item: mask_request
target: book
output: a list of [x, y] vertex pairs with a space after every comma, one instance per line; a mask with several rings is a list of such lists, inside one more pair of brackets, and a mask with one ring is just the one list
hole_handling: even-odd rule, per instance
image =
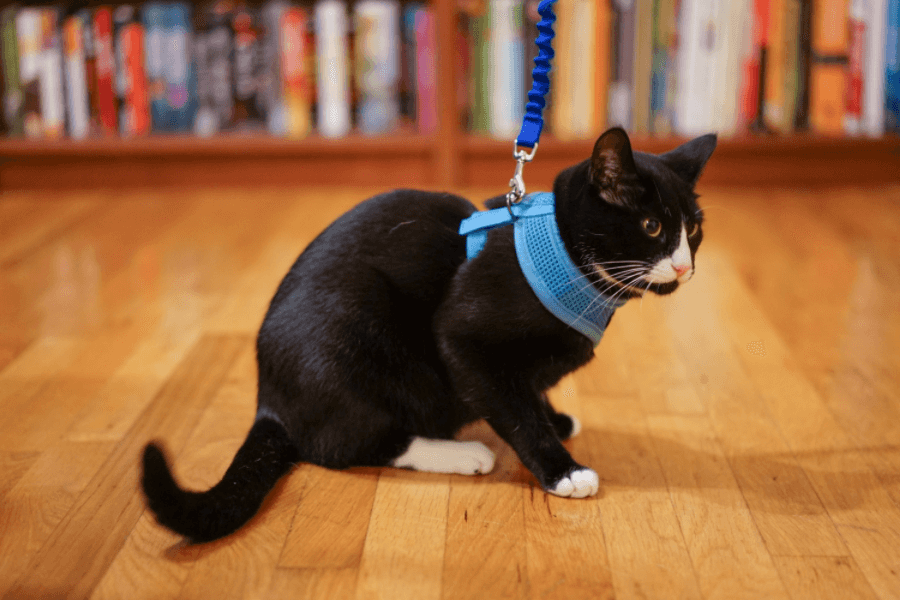
[[231, 128], [238, 130], [249, 130], [256, 131], [264, 129], [267, 124], [266, 108], [260, 83], [260, 77], [263, 70], [262, 59], [263, 47], [261, 25], [258, 12], [255, 7], [244, 3], [237, 3], [231, 17], [233, 31], [232, 62], [232, 90], [234, 102]]
[[866, 55], [866, 15], [867, 9], [865, 0], [850, 0], [849, 6], [848, 19], [849, 38], [848, 43], [848, 59], [843, 122], [843, 129], [846, 134], [851, 136], [860, 135], [862, 126], [862, 110], [864, 79], [864, 63]]
[[86, 83], [88, 119], [88, 137], [96, 137], [102, 135], [102, 128], [98, 94], [96, 50], [94, 31], [94, 10], [89, 8], [84, 8], [77, 11], [77, 16], [82, 20], [82, 43], [84, 58], [84, 68]]
[[524, 66], [523, 19], [522, 13], [523, 7], [521, 0], [490, 0], [488, 5], [489, 25], [491, 36], [489, 43], [489, 59], [487, 67], [487, 93], [489, 117], [489, 132], [493, 137], [513, 139], [521, 127], [527, 101], [523, 78]]
[[438, 127], [437, 98], [437, 46], [435, 17], [432, 10], [422, 7], [414, 13], [415, 85], [415, 118], [418, 130], [426, 134], [435, 132]]
[[314, 7], [314, 13], [317, 73], [316, 79], [317, 97], [316, 107], [317, 129], [320, 134], [326, 137], [339, 137], [348, 134], [351, 126], [350, 107], [350, 77], [347, 45], [348, 23], [346, 3], [341, 0], [319, 0]]
[[63, 40], [65, 58], [66, 94], [69, 136], [74, 139], [83, 139], [89, 134], [90, 118], [88, 88], [88, 81], [86, 69], [86, 61], [84, 45], [85, 39], [84, 29], [90, 27], [90, 21], [86, 21], [84, 13], [78, 13], [67, 16], [63, 24]]
[[631, 129], [634, 133], [645, 135], [649, 133], [651, 120], [653, 42], [652, 27], [654, 18], [652, 12], [653, 5], [652, 0], [634, 0], [636, 25], [634, 43], [634, 65]]
[[197, 14], [193, 49], [194, 63], [196, 67], [196, 100], [197, 106], [193, 128], [194, 133], [202, 137], [212, 136], [230, 124], [232, 120], [234, 101], [232, 93], [232, 48], [231, 3], [223, 0], [215, 0], [200, 9]]
[[470, 113], [470, 130], [475, 133], [488, 134], [490, 126], [490, 113], [488, 101], [488, 67], [490, 59], [490, 45], [488, 40], [489, 28], [489, 17], [487, 7], [487, 0], [481, 0], [473, 3], [470, 21], [471, 26], [470, 45], [469, 72], [470, 90], [469, 95], [471, 104]]
[[[737, 123], [740, 129], [760, 131], [765, 130], [764, 118], [768, 55], [769, 23], [769, 0], [751, 0], [743, 20], [747, 25], [744, 31], [742, 62], [742, 78], [739, 101], [739, 112]], [[723, 130], [730, 132], [734, 130], [733, 125], [729, 123]]]
[[0, 12], [0, 39], [2, 52], [3, 84], [2, 106], [3, 110], [2, 116], [8, 135], [18, 137], [24, 135], [24, 91], [21, 84], [20, 73], [18, 39], [16, 28], [16, 16], [18, 9], [14, 4], [3, 8]]
[[[262, 68], [260, 86], [260, 98], [266, 118], [267, 131], [274, 136], [283, 136], [287, 134], [286, 112], [284, 102], [285, 83], [283, 77], [284, 72], [282, 51], [285, 47], [283, 40], [283, 20], [290, 5], [286, 0], [269, 0], [263, 4], [261, 13], [263, 26], [262, 45]], [[295, 50], [302, 51], [302, 45]]]
[[677, 0], [653, 0], [652, 38], [652, 64], [650, 114], [650, 128], [654, 134], [669, 135], [672, 130], [672, 116], [671, 112], [675, 89], [675, 62], [677, 54]]
[[900, 132], [900, 0], [889, 0], [886, 23], [885, 62], [885, 130], [893, 133]]
[[166, 95], [165, 60], [167, 53], [165, 46], [167, 39], [167, 35], [165, 27], [165, 17], [166, 5], [160, 2], [148, 2], [143, 5], [141, 11], [141, 17], [144, 28], [145, 52], [145, 76], [147, 80], [148, 96], [150, 108], [152, 131], [157, 132], [171, 131], [171, 122]]
[[358, 99], [357, 108], [357, 122], [360, 132], [367, 134], [380, 134], [396, 129], [399, 116], [400, 44], [400, 4], [391, 0], [361, 0], [354, 6], [355, 48], [355, 79]]
[[630, 129], [632, 120], [632, 103], [634, 80], [634, 59], [636, 16], [633, 0], [612, 0], [613, 14], [612, 41], [613, 54], [616, 58], [613, 68], [609, 90], [609, 103], [608, 114], [610, 126], [620, 126], [626, 129]]
[[797, 98], [793, 120], [794, 130], [799, 131], [807, 131], [810, 126], [810, 79], [812, 63], [812, 7], [813, 0], [800, 0], [797, 71]]
[[675, 120], [674, 127], [677, 134], [688, 136], [701, 135], [716, 130], [720, 120], [716, 106], [718, 99], [714, 98], [717, 46], [720, 42], [717, 4], [712, 0], [682, 0], [681, 8], [682, 12], [679, 27], [680, 46], [677, 66], [678, 90], [675, 105]]
[[308, 34], [308, 17], [306, 11], [297, 7], [291, 7], [286, 10], [282, 17], [280, 40], [282, 41], [281, 56], [283, 90], [283, 103], [285, 114], [285, 132], [289, 137], [297, 139], [305, 136], [310, 132], [312, 124], [312, 111], [311, 100], [313, 75], [311, 69], [312, 42]]
[[843, 120], [845, 99], [848, 40], [848, 14], [843, 0], [812, 0], [812, 49], [809, 86], [809, 106], [810, 124], [813, 130], [819, 133], [835, 135], [843, 132]]
[[119, 108], [119, 134], [125, 137], [145, 135], [150, 132], [151, 123], [148, 88], [144, 66], [144, 30], [139, 22], [136, 9], [130, 5], [118, 5], [113, 13], [116, 63], [116, 73], [115, 84]]
[[865, 14], [866, 26], [865, 53], [863, 81], [863, 101], [861, 130], [867, 135], [875, 137], [882, 136], [885, 131], [885, 88], [886, 24], [888, 0], [868, 0]]
[[19, 73], [23, 98], [22, 114], [24, 135], [31, 139], [43, 137], [42, 104], [43, 97], [41, 90], [41, 33], [42, 19], [40, 9], [28, 7], [19, 9], [16, 15], [16, 32], [18, 40]]
[[105, 136], [114, 135], [117, 130], [117, 114], [118, 110], [114, 88], [115, 62], [113, 51], [113, 30], [112, 9], [108, 6], [100, 6], [94, 12], [93, 31], [97, 108], [100, 124], [100, 133]]
[[165, 70], [167, 108], [171, 119], [171, 130], [175, 132], [188, 132], [192, 130], [196, 111], [196, 88], [192, 52], [192, 5], [185, 2], [174, 2], [167, 5], [164, 17], [164, 28], [166, 32], [166, 58], [164, 62]]
[[40, 8], [40, 15], [40, 83], [43, 136], [50, 138], [59, 138], [65, 135], [65, 105], [62, 43], [60, 36], [60, 11], [55, 8]]

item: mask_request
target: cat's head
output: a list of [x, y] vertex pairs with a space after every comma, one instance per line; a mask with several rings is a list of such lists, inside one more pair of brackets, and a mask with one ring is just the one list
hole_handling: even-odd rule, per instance
[[703, 237], [703, 214], [698, 205], [694, 187], [706, 163], [716, 146], [716, 134], [699, 137], [665, 154], [655, 155], [633, 152], [627, 134], [621, 128], [612, 128], [596, 141], [591, 159], [561, 172], [553, 188], [563, 213], [558, 215], [560, 230], [573, 259], [604, 294], [621, 298], [636, 297], [650, 290], [658, 294], [669, 294], [690, 279], [694, 272], [694, 257]]

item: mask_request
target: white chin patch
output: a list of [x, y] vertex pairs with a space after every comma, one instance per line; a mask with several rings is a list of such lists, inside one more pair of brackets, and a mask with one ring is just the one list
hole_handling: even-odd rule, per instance
[[[677, 281], [680, 283], [686, 283], [692, 276], [694, 271], [691, 258], [690, 248], [685, 227], [681, 227], [681, 238], [678, 247], [672, 255], [664, 258], [657, 262], [644, 278], [648, 283], [659, 284], [665, 284]], [[679, 276], [674, 265], [688, 265], [691, 267]]]

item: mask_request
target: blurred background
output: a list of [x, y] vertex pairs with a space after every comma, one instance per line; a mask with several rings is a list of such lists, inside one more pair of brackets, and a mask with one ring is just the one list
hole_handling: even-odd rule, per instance
[[[495, 170], [508, 162], [510, 144], [520, 126], [536, 50], [537, 0], [435, 0], [429, 4], [386, 0], [291, 2], [279, 0], [252, 3], [225, 1], [199, 2], [6, 4], [2, 9], [2, 189], [154, 185], [321, 183], [436, 186], [487, 185], [500, 179]], [[832, 182], [835, 167], [851, 153], [861, 158], [863, 183], [885, 170], [900, 127], [899, 4], [895, 0], [563, 0], [555, 4], [558, 15], [544, 145], [552, 155], [533, 176], [546, 186], [561, 167], [586, 157], [592, 140], [608, 126], [622, 125], [651, 151], [670, 147], [679, 139], [714, 131], [733, 141], [723, 147], [740, 169], [713, 167], [713, 182], [756, 183], [789, 176]], [[236, 167], [223, 178], [222, 165]], [[43, 177], [52, 165], [54, 178]]]

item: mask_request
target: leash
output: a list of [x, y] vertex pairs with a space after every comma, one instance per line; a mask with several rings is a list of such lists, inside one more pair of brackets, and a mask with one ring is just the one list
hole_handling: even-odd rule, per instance
[[[543, 110], [546, 104], [545, 96], [550, 90], [549, 74], [554, 53], [552, 49], [552, 40], [554, 36], [553, 25], [556, 19], [552, 6], [557, 0], [541, 0], [537, 13], [542, 17], [537, 25], [538, 33], [535, 43], [538, 48], [538, 56], [534, 58], [535, 67], [532, 72], [533, 84], [532, 88], [527, 94], [529, 101], [526, 106], [522, 127], [514, 143], [513, 156], [517, 161], [514, 174], [509, 183], [510, 189], [506, 196], [507, 206], [510, 216], [514, 217], [512, 206], [519, 203], [525, 195], [526, 189], [523, 177], [524, 164], [532, 161], [535, 155], [543, 125]], [[530, 152], [519, 148], [528, 148]]]

